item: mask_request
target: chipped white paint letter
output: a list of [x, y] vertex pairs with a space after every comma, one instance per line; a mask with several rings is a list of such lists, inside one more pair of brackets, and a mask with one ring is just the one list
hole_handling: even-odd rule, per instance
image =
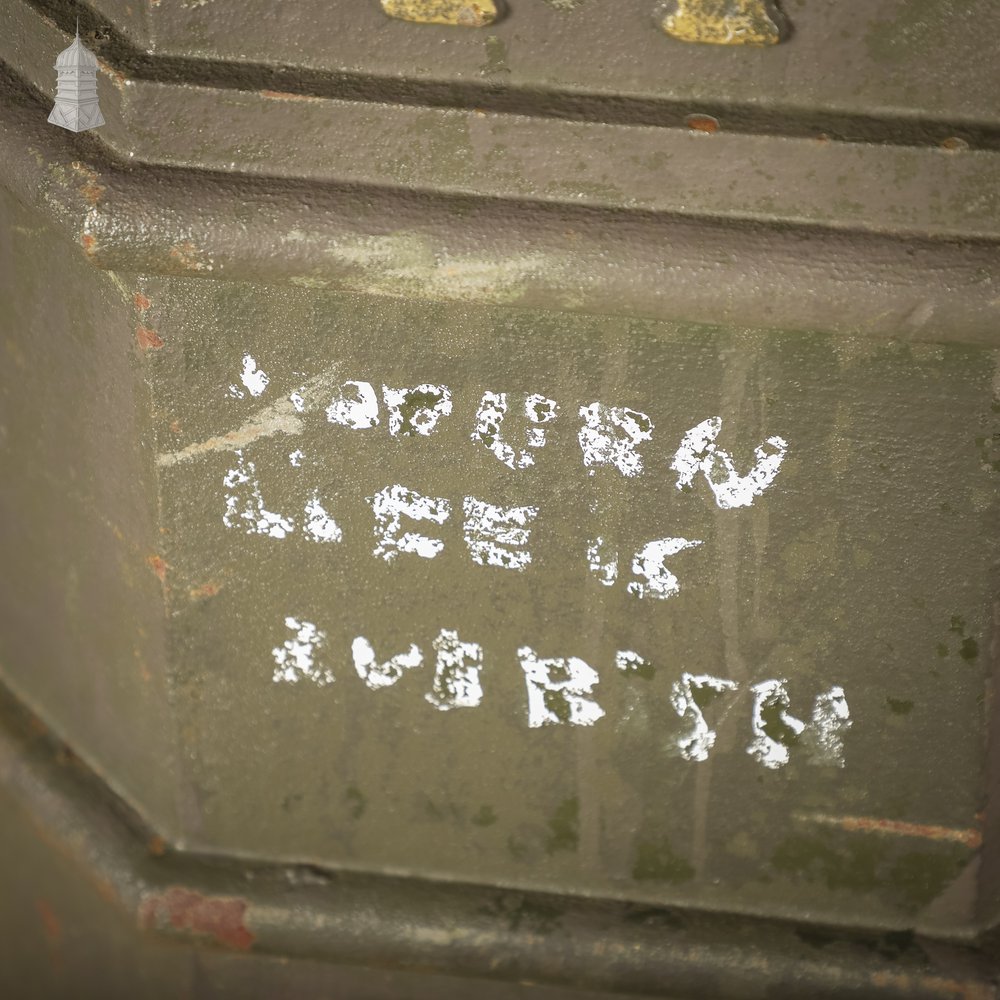
[[603, 537], [599, 536], [588, 543], [586, 554], [590, 570], [597, 578], [602, 585], [610, 587], [618, 580], [618, 557], [617, 552], [611, 552]]
[[[353, 429], [367, 429], [377, 426], [379, 422], [379, 404], [375, 390], [369, 382], [347, 381], [333, 398], [326, 410], [327, 420], [331, 423]], [[348, 387], [353, 390], [349, 394]]]
[[538, 508], [530, 506], [506, 508], [492, 505], [472, 497], [465, 497], [463, 501], [465, 541], [474, 562], [486, 566], [493, 566], [521, 571], [531, 562], [531, 553], [522, 547], [528, 543], [530, 530], [527, 526], [538, 515]]
[[392, 388], [382, 385], [383, 399], [389, 412], [388, 423], [390, 433], [394, 436], [431, 435], [441, 417], [449, 415], [452, 411], [451, 391], [443, 385], [423, 384], [410, 388]]
[[518, 656], [525, 675], [528, 699], [529, 727], [534, 728], [546, 725], [567, 723], [572, 725], [591, 726], [606, 713], [592, 698], [593, 689], [599, 681], [598, 673], [584, 661], [575, 657], [542, 659], [529, 646], [518, 648]]
[[482, 703], [483, 691], [480, 680], [483, 658], [483, 650], [479, 644], [462, 642], [455, 630], [443, 629], [432, 643], [437, 654], [435, 675], [431, 692], [425, 695], [426, 700], [440, 710], [445, 711], [455, 708], [476, 707]]
[[395, 655], [385, 662], [378, 662], [372, 645], [366, 638], [358, 636], [354, 639], [352, 645], [352, 657], [356, 671], [369, 689], [375, 690], [394, 685], [399, 680], [405, 670], [419, 668], [423, 662], [423, 655], [419, 648], [412, 644], [407, 652]]
[[[257, 368], [256, 361], [250, 354], [243, 356], [242, 363], [241, 382], [253, 397], [259, 397], [265, 390], [269, 382], [269, 377], [265, 372]], [[233, 384], [229, 386], [229, 395], [239, 399], [245, 398], [243, 391]]]
[[722, 421], [720, 417], [710, 417], [687, 432], [669, 468], [678, 473], [677, 489], [691, 488], [696, 475], [700, 472], [704, 475], [719, 507], [724, 510], [749, 506], [774, 482], [789, 447], [782, 437], [772, 436], [754, 450], [756, 463], [745, 476], [739, 476], [731, 455], [716, 446], [715, 441], [721, 431]]
[[283, 645], [271, 649], [276, 665], [272, 678], [275, 683], [296, 683], [302, 678], [308, 679], [321, 686], [333, 683], [334, 679], [333, 673], [316, 662], [317, 652], [325, 645], [326, 633], [318, 629], [316, 624], [290, 616], [285, 618], [285, 626], [295, 633], [294, 637], [285, 641]]
[[226, 496], [226, 509], [223, 515], [223, 522], [227, 528], [244, 528], [247, 534], [260, 534], [279, 539], [284, 538], [294, 530], [294, 520], [265, 509], [254, 463], [244, 459], [242, 451], [236, 450], [237, 466], [228, 470], [222, 482], [229, 492]]
[[815, 700], [811, 722], [806, 738], [811, 750], [810, 762], [819, 765], [828, 765], [843, 768], [845, 764], [844, 749], [844, 736], [852, 725], [849, 708], [843, 687], [834, 686], [829, 691], [819, 695]]
[[319, 499], [318, 494], [314, 493], [305, 506], [306, 521], [302, 529], [306, 536], [317, 542], [341, 542], [343, 535], [342, 530], [334, 519], [325, 511]]
[[746, 751], [767, 768], [776, 769], [787, 763], [790, 755], [789, 748], [797, 744], [806, 724], [788, 713], [790, 702], [785, 680], [767, 680], [754, 685], [751, 690], [754, 698], [751, 723], [754, 736]]
[[[500, 462], [513, 470], [522, 470], [534, 465], [535, 459], [529, 450], [518, 451], [501, 436], [501, 427], [508, 410], [507, 392], [485, 392], [477, 410], [475, 427], [471, 436], [472, 442], [484, 444]], [[556, 402], [538, 394], [532, 394], [525, 397], [524, 414], [528, 421], [536, 425], [541, 425], [555, 419], [558, 409]], [[532, 426], [526, 431], [528, 449], [539, 449], [546, 444], [546, 429], [542, 426]]]
[[738, 684], [731, 680], [704, 675], [691, 675], [685, 672], [679, 681], [674, 682], [670, 698], [672, 705], [679, 716], [691, 722], [693, 728], [688, 734], [678, 737], [676, 744], [682, 757], [689, 761], [705, 761], [716, 740], [717, 733], [708, 724], [702, 712], [708, 703], [724, 692], [737, 690]]
[[665, 538], [649, 542], [637, 553], [632, 562], [632, 571], [642, 580], [629, 582], [627, 592], [640, 598], [649, 597], [660, 599], [670, 598], [679, 592], [680, 586], [678, 579], [665, 565], [666, 558], [687, 549], [693, 548], [704, 544], [699, 540], [689, 540], [681, 538]]
[[613, 465], [626, 477], [636, 476], [643, 471], [643, 460], [636, 447], [640, 442], [651, 440], [654, 424], [647, 414], [627, 408], [606, 406], [598, 401], [586, 406], [581, 407], [579, 413], [584, 422], [578, 434], [579, 443], [583, 452], [584, 464], [594, 475], [594, 467], [602, 465]]
[[445, 546], [443, 541], [413, 532], [400, 534], [403, 516], [415, 520], [428, 520], [435, 524], [442, 525], [451, 514], [451, 506], [447, 499], [424, 496], [397, 484], [386, 488], [366, 500], [371, 506], [376, 519], [375, 536], [379, 541], [372, 553], [391, 563], [399, 553], [412, 553], [425, 558], [435, 558]]
[[616, 668], [626, 673], [633, 672], [637, 673], [650, 665], [647, 662], [641, 655], [634, 651], [630, 650], [621, 650], [616, 652], [615, 661]]

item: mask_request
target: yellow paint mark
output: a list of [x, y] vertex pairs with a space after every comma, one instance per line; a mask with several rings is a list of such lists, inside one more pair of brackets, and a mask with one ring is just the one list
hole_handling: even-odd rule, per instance
[[781, 30], [768, 0], [676, 0], [676, 10], [663, 19], [662, 26], [666, 33], [677, 39], [687, 42], [726, 45], [771, 45], [781, 41]]
[[381, 0], [383, 10], [390, 16], [417, 23], [455, 25], [467, 27], [481, 27], [491, 24], [497, 19], [498, 13], [496, 5], [492, 0]]

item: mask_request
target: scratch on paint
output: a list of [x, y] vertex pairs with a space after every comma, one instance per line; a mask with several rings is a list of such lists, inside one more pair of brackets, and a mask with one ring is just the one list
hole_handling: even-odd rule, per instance
[[982, 847], [982, 834], [979, 830], [954, 828], [936, 825], [921, 824], [875, 817], [853, 816], [835, 816], [817, 813], [795, 815], [797, 821], [838, 827], [846, 831], [870, 833], [917, 838], [958, 843], [973, 849]]
[[[261, 410], [235, 430], [188, 446], [178, 451], [157, 455], [156, 462], [158, 467], [170, 467], [213, 452], [241, 450], [254, 441], [277, 434], [296, 435], [303, 433], [303, 423], [299, 413], [319, 407], [321, 395], [337, 382], [337, 369], [331, 369], [318, 375], [289, 397], [280, 399]], [[309, 400], [308, 404], [303, 403], [304, 398]]]

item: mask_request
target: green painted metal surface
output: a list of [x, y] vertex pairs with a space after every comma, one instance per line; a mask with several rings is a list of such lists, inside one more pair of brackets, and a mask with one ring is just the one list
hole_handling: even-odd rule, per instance
[[[321, 31], [306, 43], [269, 8], [233, 27], [225, 5], [86, 8], [88, 40], [102, 56], [105, 130], [75, 137], [46, 127], [49, 52], [61, 46], [70, 6], [12, 0], [2, 7], [0, 134], [0, 532], [0, 674], [5, 692], [0, 782], [9, 801], [5, 857], [28, 857], [0, 911], [8, 929], [33, 912], [20, 967], [47, 966], [44, 995], [68, 995], [63, 971], [86, 966], [82, 913], [94, 913], [92, 939], [133, 956], [103, 995], [219, 994], [293, 970], [301, 995], [462, 995], [461, 975], [506, 997], [591, 989], [670, 996], [992, 996], [998, 898], [994, 680], [1000, 363], [994, 114], [958, 70], [938, 89], [942, 61], [990, 11], [903, 14], [887, 3], [862, 23], [841, 9], [785, 8], [795, 32], [767, 52], [693, 47], [620, 17], [621, 35], [673, 58], [676, 79], [660, 84], [646, 55], [598, 74], [585, 62], [536, 64], [558, 36], [577, 57], [615, 5], [519, 5], [484, 32], [390, 21], [373, 4], [344, 5], [343, 37], [364, 38], [349, 62]], [[496, 79], [465, 64], [483, 42], [510, 70]], [[903, 72], [877, 102], [872, 81], [898, 58]], [[804, 71], [818, 37], [837, 38], [828, 61]], [[718, 115], [716, 134], [681, 124], [692, 113]], [[459, 53], [420, 70], [428, 45]], [[865, 62], [851, 83], [836, 54]], [[56, 855], [66, 875], [33, 879]], [[802, 81], [782, 104], [773, 80]]]

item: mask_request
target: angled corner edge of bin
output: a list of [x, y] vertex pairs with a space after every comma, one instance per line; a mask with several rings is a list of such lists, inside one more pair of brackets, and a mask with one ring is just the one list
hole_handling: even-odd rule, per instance
[[[444, 156], [417, 184], [339, 182], [309, 172], [227, 172], [203, 145], [167, 162], [128, 162], [112, 138], [52, 129], [28, 57], [0, 77], [0, 539], [1, 935], [16, 952], [0, 976], [10, 996], [70, 996], [86, 974], [96, 996], [213, 995], [213, 990], [366, 996], [569, 995], [996, 997], [998, 902], [997, 620], [998, 262], [996, 234], [927, 210], [841, 223], [803, 211], [746, 217], [726, 201], [691, 213], [670, 201], [642, 203], [596, 189], [587, 204], [532, 165], [537, 200], [498, 169], [484, 198]], [[765, 159], [804, 139], [746, 133], [734, 145]], [[431, 113], [396, 150], [419, 159], [421, 135], [440, 140], [451, 126]], [[66, 28], [62, 5], [22, 3], [24, 24], [50, 13]], [[901, 153], [937, 172], [946, 153], [913, 145]], [[541, 127], [515, 141], [561, 144]], [[126, 105], [124, 75], [108, 108]], [[996, 170], [984, 151], [968, 170]]]

